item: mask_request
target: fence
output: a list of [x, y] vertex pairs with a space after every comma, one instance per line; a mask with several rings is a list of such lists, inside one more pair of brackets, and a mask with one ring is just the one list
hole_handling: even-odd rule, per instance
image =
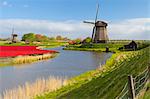
[[140, 92], [144, 87], [147, 81], [149, 80], [150, 76], [150, 66], [148, 66], [146, 70], [145, 70], [141, 73], [135, 77], [131, 76], [133, 75], [128, 76], [128, 81], [125, 85], [123, 89], [119, 95], [116, 99], [135, 99], [135, 97], [137, 97], [140, 93]]

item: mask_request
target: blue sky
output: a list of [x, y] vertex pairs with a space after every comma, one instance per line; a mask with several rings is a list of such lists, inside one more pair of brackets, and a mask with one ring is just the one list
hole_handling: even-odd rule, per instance
[[[133, 37], [136, 39], [148, 39], [147, 37], [142, 35], [147, 34], [147, 36], [149, 32], [149, 28], [150, 6], [150, 1], [148, 0], [0, 0], [0, 23], [7, 24], [7, 28], [3, 26], [3, 29], [1, 26], [1, 29], [0, 33], [3, 37], [3, 35], [9, 36], [12, 27], [15, 27], [16, 32], [19, 32], [19, 36], [26, 32], [35, 32], [42, 33], [48, 35], [54, 36], [57, 35], [61, 35], [70, 37], [74, 38], [81, 37], [90, 36], [92, 26], [86, 25], [81, 24], [83, 20], [94, 20], [96, 11], [96, 5], [98, 1], [100, 5], [99, 14], [98, 18], [101, 20], [106, 20], [110, 25], [110, 27], [108, 27], [110, 34], [110, 38], [115, 39], [119, 37], [121, 38], [119, 39], [133, 39]], [[125, 28], [126, 30], [129, 23], [134, 30], [138, 27], [138, 28], [141, 26], [140, 30], [142, 30], [143, 34], [139, 34], [138, 33], [138, 37], [135, 38], [133, 33], [137, 32], [132, 30], [130, 30], [130, 38], [128, 35], [129, 33], [121, 34], [124, 33]], [[32, 23], [32, 28], [25, 27], [25, 24], [29, 26], [31, 21]], [[119, 27], [117, 28], [122, 28], [122, 30], [116, 31], [117, 26]], [[136, 25], [136, 21], [139, 25], [135, 27], [132, 27], [134, 25]], [[41, 29], [42, 30], [38, 29], [37, 24], [38, 24]], [[125, 27], [122, 27], [118, 26], [119, 24], [123, 26]], [[55, 22], [57, 26], [53, 26]], [[78, 29], [76, 32], [74, 28]], [[61, 29], [62, 27], [67, 29]], [[41, 22], [42, 26], [39, 25]], [[45, 27], [42, 27], [44, 25], [46, 25]], [[33, 24], [34, 21], [36, 24]], [[22, 29], [25, 28], [26, 30]], [[71, 26], [73, 27], [68, 27]], [[52, 27], [54, 28], [49, 28]], [[126, 35], [125, 37], [123, 36]]]
[[[1, 18], [16, 18], [33, 19], [37, 19], [56, 20], [75, 20], [94, 19], [95, 17], [96, 7], [96, 3], [99, 2], [100, 4], [100, 9], [99, 18], [109, 20], [113, 20], [133, 18], [148, 17], [148, 10], [149, 0], [1, 0], [1, 8], [2, 14], [0, 17]], [[2, 6], [3, 1], [8, 3], [8, 6]], [[9, 5], [9, 4], [13, 7], [8, 7]]]

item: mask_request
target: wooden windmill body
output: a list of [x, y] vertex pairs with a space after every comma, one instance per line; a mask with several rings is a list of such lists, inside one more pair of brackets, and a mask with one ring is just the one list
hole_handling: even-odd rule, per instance
[[94, 43], [106, 43], [108, 41], [107, 28], [107, 23], [103, 21], [97, 21], [95, 26], [96, 26], [95, 34], [93, 38]]
[[95, 22], [92, 22], [84, 21], [84, 23], [93, 24], [94, 25], [92, 35], [92, 42], [95, 43], [106, 43], [109, 39], [107, 33], [107, 28], [108, 24], [106, 22], [102, 21], [97, 21], [98, 12], [99, 8], [99, 3], [98, 5], [96, 15]]

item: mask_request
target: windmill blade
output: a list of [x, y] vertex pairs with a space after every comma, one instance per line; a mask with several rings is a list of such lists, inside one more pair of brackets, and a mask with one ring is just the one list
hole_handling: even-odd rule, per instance
[[95, 22], [96, 24], [98, 16], [99, 8], [99, 3], [98, 2], [96, 13]]
[[92, 33], [92, 43], [94, 40], [95, 31], [96, 27], [94, 25]]
[[83, 21], [83, 23], [94, 24], [96, 23], [93, 22]]
[[12, 28], [12, 36], [14, 33], [14, 28]]

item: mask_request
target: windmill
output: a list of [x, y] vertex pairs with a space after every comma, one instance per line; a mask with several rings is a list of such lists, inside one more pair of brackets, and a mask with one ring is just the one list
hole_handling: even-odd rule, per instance
[[16, 43], [17, 41], [17, 36], [19, 35], [15, 34], [14, 33], [14, 27], [12, 30], [12, 43]]
[[106, 43], [108, 40], [107, 30], [107, 26], [108, 24], [107, 23], [103, 21], [99, 21], [97, 20], [99, 11], [99, 4], [98, 4], [96, 13], [95, 22], [82, 21], [85, 23], [91, 24], [95, 26], [93, 26], [92, 37], [92, 42], [95, 43]]

